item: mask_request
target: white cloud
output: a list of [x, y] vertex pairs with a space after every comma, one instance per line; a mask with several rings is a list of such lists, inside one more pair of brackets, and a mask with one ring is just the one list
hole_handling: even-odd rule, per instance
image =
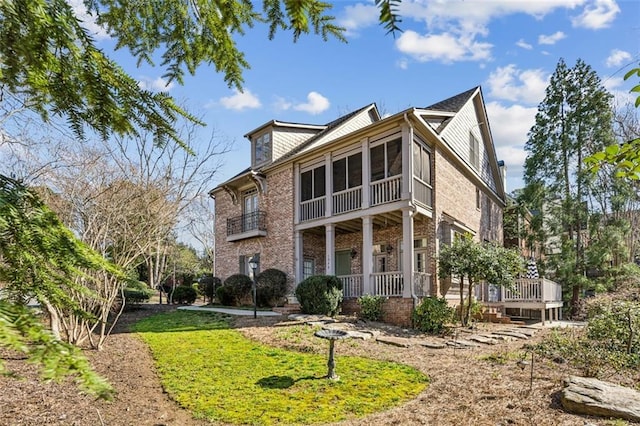
[[288, 110], [292, 107], [292, 103], [284, 98], [282, 97], [276, 96], [274, 101], [272, 105], [275, 110], [280, 111], [284, 111]]
[[378, 23], [379, 15], [379, 10], [375, 5], [358, 3], [352, 6], [351, 5], [344, 7], [344, 15], [337, 20], [337, 24], [342, 27], [346, 28], [347, 32], [347, 35], [354, 35], [359, 29], [373, 25]]
[[548, 86], [549, 76], [539, 69], [518, 70], [514, 64], [503, 67], [500, 67], [491, 73], [487, 82], [489, 90], [488, 94], [493, 97], [514, 102], [524, 102], [531, 105], [536, 105], [544, 99], [546, 87]]
[[72, 7], [73, 11], [77, 18], [81, 21], [83, 26], [89, 33], [92, 37], [98, 40], [102, 39], [106, 39], [110, 38], [106, 30], [102, 27], [97, 24], [95, 16], [88, 13], [87, 9], [84, 4], [83, 0], [67, 0], [68, 4]]
[[313, 115], [319, 114], [325, 111], [330, 107], [330, 103], [328, 99], [320, 94], [312, 90], [307, 96], [307, 102], [298, 104], [292, 107], [294, 110], [307, 112]]
[[567, 37], [566, 36], [562, 31], [557, 31], [556, 33], [549, 35], [539, 35], [538, 39], [538, 43], [542, 45], [553, 45], [559, 41]]
[[634, 105], [635, 100], [636, 96], [631, 93], [625, 86], [625, 80], [621, 77], [610, 77], [602, 81], [604, 88], [613, 96], [613, 104], [617, 106], [628, 105]]
[[526, 42], [522, 39], [521, 39], [516, 42], [516, 44], [517, 46], [527, 50], [531, 50], [533, 47], [532, 45]]
[[167, 92], [171, 90], [174, 86], [173, 82], [167, 84], [167, 80], [160, 77], [154, 79], [150, 77], [143, 76], [138, 81], [138, 85], [141, 89], [146, 90], [160, 92]]
[[404, 70], [408, 69], [409, 65], [409, 61], [405, 58], [402, 58], [396, 62], [396, 66], [401, 69]]
[[609, 27], [615, 19], [616, 15], [621, 11], [615, 0], [591, 0], [591, 2], [586, 5], [582, 13], [578, 16], [572, 18], [572, 24], [574, 27], [578, 27], [590, 29], [600, 29]]
[[622, 65], [625, 61], [629, 61], [632, 57], [630, 53], [617, 49], [611, 51], [609, 56], [606, 60], [606, 67], [616, 67]]
[[401, 52], [411, 56], [421, 62], [425, 62], [433, 60], [437, 60], [448, 63], [459, 61], [487, 60], [491, 58], [491, 52], [492, 44], [474, 41], [474, 35], [455, 35], [451, 33], [433, 34], [422, 35], [410, 30], [406, 30], [396, 41], [396, 46]]
[[252, 93], [249, 89], [245, 89], [244, 92], [240, 92], [238, 89], [234, 89], [234, 95], [226, 97], [221, 97], [220, 102], [224, 108], [233, 110], [240, 111], [247, 109], [253, 109], [261, 107], [261, 103], [258, 97]]

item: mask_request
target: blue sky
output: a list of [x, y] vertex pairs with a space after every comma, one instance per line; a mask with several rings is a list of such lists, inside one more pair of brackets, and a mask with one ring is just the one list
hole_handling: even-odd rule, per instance
[[[526, 154], [523, 148], [548, 81], [561, 57], [572, 67], [579, 57], [595, 69], [620, 106], [631, 101], [629, 90], [636, 81], [623, 81], [624, 73], [640, 62], [640, 0], [403, 0], [400, 9], [403, 32], [393, 37], [378, 24], [377, 11], [372, 1], [333, 1], [333, 13], [339, 24], [347, 28], [348, 43], [331, 40], [327, 42], [316, 36], [304, 36], [294, 45], [291, 33], [281, 32], [269, 42], [266, 26], [257, 26], [238, 41], [251, 67], [244, 75], [244, 93], [229, 88], [213, 68], [200, 68], [196, 76], [186, 78], [183, 87], [162, 80], [163, 69], [146, 66], [139, 68], [126, 52], [117, 51], [111, 56], [145, 87], [167, 91], [208, 124], [206, 132], [214, 130], [217, 135], [232, 142], [232, 149], [224, 159], [224, 165], [212, 187], [250, 165], [249, 143], [242, 135], [272, 119], [303, 123], [324, 124], [347, 112], [375, 101], [383, 114], [391, 114], [412, 106], [423, 107], [476, 86], [482, 86], [498, 158], [505, 161], [508, 167], [507, 190], [511, 191], [522, 186], [522, 167]], [[94, 28], [101, 46], [108, 52], [114, 43]]]

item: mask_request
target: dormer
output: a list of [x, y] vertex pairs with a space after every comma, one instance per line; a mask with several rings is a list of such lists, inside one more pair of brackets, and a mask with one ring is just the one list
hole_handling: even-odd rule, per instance
[[268, 128], [252, 137], [251, 139], [252, 153], [252, 168], [254, 169], [272, 161], [272, 143], [273, 137], [272, 132], [272, 128], [268, 126]]

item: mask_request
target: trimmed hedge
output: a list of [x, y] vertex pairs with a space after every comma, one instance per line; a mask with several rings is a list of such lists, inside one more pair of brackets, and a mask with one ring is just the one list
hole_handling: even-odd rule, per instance
[[172, 296], [172, 300], [174, 304], [193, 304], [196, 300], [198, 295], [196, 289], [191, 286], [186, 286], [182, 285], [176, 287], [173, 292]]
[[339, 313], [339, 306], [343, 298], [342, 283], [338, 277], [329, 275], [315, 275], [307, 278], [298, 285], [295, 291], [295, 295], [299, 302], [303, 313], [334, 316]]
[[220, 303], [227, 306], [239, 306], [244, 301], [252, 298], [251, 294], [253, 282], [249, 277], [243, 274], [233, 274], [225, 280], [223, 285], [217, 292]]
[[283, 271], [272, 268], [264, 271], [256, 277], [257, 289], [256, 287], [257, 299], [257, 305], [263, 307], [271, 307], [278, 306], [283, 300], [287, 293], [288, 288], [287, 283], [287, 276]]

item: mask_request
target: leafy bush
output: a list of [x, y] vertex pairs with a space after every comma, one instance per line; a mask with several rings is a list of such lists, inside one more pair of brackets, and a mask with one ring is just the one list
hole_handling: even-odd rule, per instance
[[617, 300], [604, 298], [596, 301], [589, 304], [587, 310], [588, 323], [587, 330], [587, 338], [600, 341], [612, 350], [623, 352], [629, 354], [640, 354], [640, 302], [631, 300]]
[[202, 295], [207, 299], [209, 303], [213, 303], [213, 300], [216, 295], [216, 291], [222, 284], [221, 279], [210, 274], [206, 274], [200, 278], [198, 285], [198, 289], [201, 295]]
[[361, 309], [361, 315], [364, 319], [372, 321], [379, 321], [382, 319], [383, 311], [383, 305], [386, 299], [385, 297], [379, 296], [368, 295], [364, 295], [357, 299]]
[[218, 301], [221, 305], [228, 306], [234, 306], [234, 300], [233, 291], [231, 287], [224, 285], [217, 288], [216, 291], [216, 297]]
[[441, 333], [446, 329], [446, 325], [454, 320], [454, 309], [449, 306], [445, 298], [428, 297], [423, 299], [422, 303], [414, 309], [412, 316], [415, 328], [426, 333], [437, 334]]
[[172, 299], [173, 303], [182, 304], [193, 304], [197, 298], [197, 293], [196, 289], [191, 286], [187, 286], [181, 285], [182, 286], [177, 286], [174, 290], [172, 295]]
[[149, 300], [150, 298], [155, 292], [147, 286], [147, 284], [141, 281], [131, 281], [126, 286], [123, 291], [124, 293], [125, 305], [139, 305]]
[[295, 295], [299, 302], [303, 313], [335, 316], [339, 311], [339, 305], [343, 298], [342, 283], [336, 276], [322, 275], [315, 275], [307, 278], [298, 285], [295, 291]]
[[256, 277], [257, 287], [257, 305], [263, 307], [273, 307], [278, 305], [286, 295], [288, 290], [287, 283], [287, 277], [285, 273], [277, 269], [272, 268], [264, 271]]
[[233, 306], [238, 306], [242, 304], [242, 302], [252, 298], [251, 294], [253, 282], [249, 277], [243, 274], [234, 274], [227, 278], [224, 283], [223, 287], [228, 287], [228, 291], [231, 295], [232, 299], [230, 305]]

